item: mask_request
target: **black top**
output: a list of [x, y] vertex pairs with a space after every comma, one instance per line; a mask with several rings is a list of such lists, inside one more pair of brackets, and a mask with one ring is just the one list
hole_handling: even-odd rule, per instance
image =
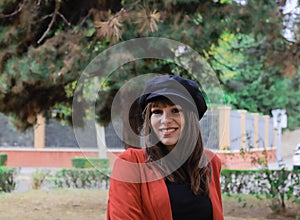
[[173, 220], [212, 220], [213, 218], [212, 209], [212, 205], [210, 199], [208, 195], [196, 195], [192, 192], [190, 183], [169, 183], [167, 180], [166, 183], [168, 189], [170, 200], [172, 210]]

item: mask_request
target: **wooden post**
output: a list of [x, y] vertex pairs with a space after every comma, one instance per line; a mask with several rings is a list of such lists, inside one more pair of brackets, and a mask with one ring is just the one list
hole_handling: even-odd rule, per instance
[[253, 142], [254, 148], [258, 148], [258, 126], [259, 114], [257, 113], [251, 113], [251, 114], [253, 117], [254, 121], [254, 125], [253, 132], [254, 132], [253, 137]]
[[264, 118], [265, 126], [265, 130], [264, 134], [265, 132], [264, 141], [264, 145], [265, 149], [268, 149], [269, 147], [269, 121], [270, 117], [268, 115], [264, 115], [263, 118]]
[[231, 107], [225, 106], [220, 106], [219, 108], [218, 106], [219, 118], [219, 149], [221, 150], [225, 150], [230, 148], [230, 115]]
[[35, 126], [34, 127], [34, 148], [44, 148], [45, 146], [45, 126], [46, 126], [45, 122], [45, 118], [40, 114], [38, 115], [37, 116], [37, 122]]
[[245, 149], [246, 147], [246, 115], [247, 111], [245, 110], [238, 110], [239, 113], [241, 117], [241, 149]]

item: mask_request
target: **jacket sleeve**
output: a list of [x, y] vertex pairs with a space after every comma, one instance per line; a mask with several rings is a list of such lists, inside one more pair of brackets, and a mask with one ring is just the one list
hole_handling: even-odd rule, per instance
[[143, 219], [143, 215], [141, 202], [141, 192], [139, 180], [139, 173], [138, 166], [133, 165], [138, 163], [132, 152], [127, 150], [115, 161], [112, 173], [110, 180], [110, 184], [108, 201], [107, 210], [107, 220], [130, 220], [134, 219], [136, 220]]
[[222, 200], [221, 187], [220, 180], [221, 166], [221, 162], [218, 156], [216, 155], [215, 159], [216, 163], [215, 161], [216, 167], [216, 173], [215, 171], [216, 177], [215, 175], [216, 190], [217, 190], [220, 203], [220, 204], [222, 208]]
[[210, 196], [213, 207], [213, 219], [216, 220], [223, 220], [224, 218], [223, 214], [222, 199], [221, 188], [220, 179], [221, 165], [221, 161], [219, 157], [216, 154], [209, 150], [205, 149], [205, 152], [207, 156], [210, 161], [212, 170], [212, 179], [210, 183]]

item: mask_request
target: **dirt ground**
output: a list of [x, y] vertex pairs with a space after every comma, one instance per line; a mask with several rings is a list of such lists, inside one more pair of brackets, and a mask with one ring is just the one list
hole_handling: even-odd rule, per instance
[[[83, 220], [105, 220], [106, 205], [107, 199], [107, 191], [103, 190], [72, 190], [52, 189], [50, 190], [33, 190], [26, 192], [18, 193], [0, 194], [0, 220]], [[271, 209], [268, 207], [268, 203], [264, 200], [259, 200], [252, 196], [244, 195], [228, 197], [224, 195], [223, 197], [225, 220], [237, 220], [241, 219], [254, 220], [268, 219], [277, 220], [291, 220], [300, 219], [300, 205], [293, 204], [289, 204], [285, 215], [278, 216], [272, 215]]]

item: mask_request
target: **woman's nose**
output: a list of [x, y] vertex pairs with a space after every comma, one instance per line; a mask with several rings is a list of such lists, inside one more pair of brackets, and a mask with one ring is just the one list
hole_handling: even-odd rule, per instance
[[163, 112], [161, 120], [162, 124], [163, 123], [169, 122], [171, 119], [170, 114], [167, 112]]

